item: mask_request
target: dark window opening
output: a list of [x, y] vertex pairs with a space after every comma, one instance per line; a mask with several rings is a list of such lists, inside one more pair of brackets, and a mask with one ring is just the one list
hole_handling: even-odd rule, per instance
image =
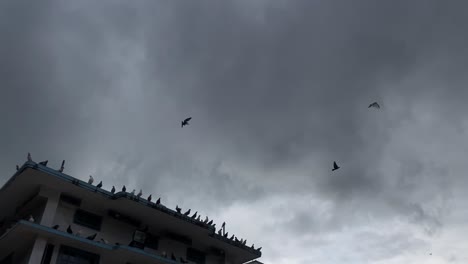
[[54, 248], [54, 245], [50, 244], [47, 244], [44, 251], [43, 257], [41, 261], [41, 264], [50, 264], [51, 261]]
[[75, 211], [74, 219], [74, 223], [86, 227], [99, 231], [100, 231], [102, 222], [102, 217], [98, 215], [79, 209]]
[[67, 194], [62, 193], [60, 196], [60, 201], [73, 205], [77, 207], [79, 207], [81, 204], [81, 199], [77, 198]]
[[145, 247], [155, 250], [158, 250], [159, 244], [159, 238], [156, 236], [151, 234], [147, 234], [145, 245]]
[[194, 262], [197, 264], [205, 264], [205, 257], [206, 259], [205, 253], [202, 252], [193, 248], [187, 248], [187, 260], [190, 261]]
[[61, 246], [58, 258], [57, 260], [57, 264], [99, 264], [99, 255], [88, 252], [74, 248], [66, 246]]

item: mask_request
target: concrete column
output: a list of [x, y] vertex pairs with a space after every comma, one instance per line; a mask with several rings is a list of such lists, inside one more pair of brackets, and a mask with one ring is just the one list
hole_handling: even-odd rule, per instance
[[42, 216], [40, 224], [49, 227], [53, 225], [53, 222], [58, 205], [60, 194], [60, 192], [41, 186], [41, 189], [39, 195], [47, 198], [47, 202], [44, 210]]
[[43, 255], [47, 242], [47, 240], [46, 239], [41, 237], [37, 237], [33, 245], [28, 264], [40, 264], [42, 259]]

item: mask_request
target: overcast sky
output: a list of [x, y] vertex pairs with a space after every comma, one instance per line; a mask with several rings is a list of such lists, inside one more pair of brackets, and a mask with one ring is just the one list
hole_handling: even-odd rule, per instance
[[[4, 183], [26, 159], [28, 151], [37, 162], [48, 159], [50, 167], [59, 168], [62, 158], [66, 160], [65, 173], [86, 181], [91, 174], [107, 188], [125, 186], [158, 196], [167, 207], [192, 208], [214, 219], [219, 225], [225, 220], [227, 231], [263, 247], [261, 262], [272, 264], [349, 264], [468, 263], [468, 209], [467, 205], [468, 112], [468, 2], [460, 0], [443, 1], [307, 0], [200, 0], [192, 1], [162, 0], [40, 1], [0, 0], [0, 184]], [[180, 121], [189, 116], [194, 117], [188, 127], [180, 128]], [[381, 110], [366, 108], [374, 100], [380, 102]], [[342, 168], [331, 173], [333, 161]]]

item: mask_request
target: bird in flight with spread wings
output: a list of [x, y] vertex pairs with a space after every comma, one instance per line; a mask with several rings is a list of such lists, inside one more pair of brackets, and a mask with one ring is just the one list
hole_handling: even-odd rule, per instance
[[181, 122], [181, 127], [183, 127], [187, 125], [189, 125], [189, 123], [188, 123], [192, 118], [193, 117], [189, 117], [185, 119]]
[[380, 109], [380, 105], [376, 102], [371, 103], [368, 107], [369, 108], [375, 108]]

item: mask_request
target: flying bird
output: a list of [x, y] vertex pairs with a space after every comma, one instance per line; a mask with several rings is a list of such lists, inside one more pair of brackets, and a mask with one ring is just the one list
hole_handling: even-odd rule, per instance
[[60, 168], [59, 171], [60, 172], [62, 173], [64, 169], [65, 160], [63, 160]]
[[147, 199], [148, 202], [151, 202], [152, 196], [151, 194], [150, 194]]
[[380, 105], [376, 102], [371, 103], [368, 107], [369, 108], [375, 108], [380, 109]]
[[48, 162], [48, 160], [43, 161], [39, 162], [40, 165], [47, 166]]
[[66, 231], [67, 231], [68, 234], [73, 234], [71, 227], [71, 225], [69, 225], [69, 226]]
[[91, 184], [91, 186], [94, 181], [94, 178], [90, 175], [89, 177], [88, 184]]
[[337, 164], [336, 162], [333, 163], [333, 167], [332, 171], [338, 170], [340, 168]]
[[102, 181], [100, 181], [96, 187], [99, 188], [101, 188], [103, 184], [102, 185]]
[[189, 122], [192, 118], [193, 117], [187, 117], [189, 118], [184, 119], [181, 124], [181, 127], [183, 127], [187, 125], [189, 125], [188, 121]]
[[32, 160], [31, 155], [28, 151], [27, 160], [31, 162]]
[[115, 192], [115, 188], [116, 187], [112, 186], [111, 193], [114, 194]]

